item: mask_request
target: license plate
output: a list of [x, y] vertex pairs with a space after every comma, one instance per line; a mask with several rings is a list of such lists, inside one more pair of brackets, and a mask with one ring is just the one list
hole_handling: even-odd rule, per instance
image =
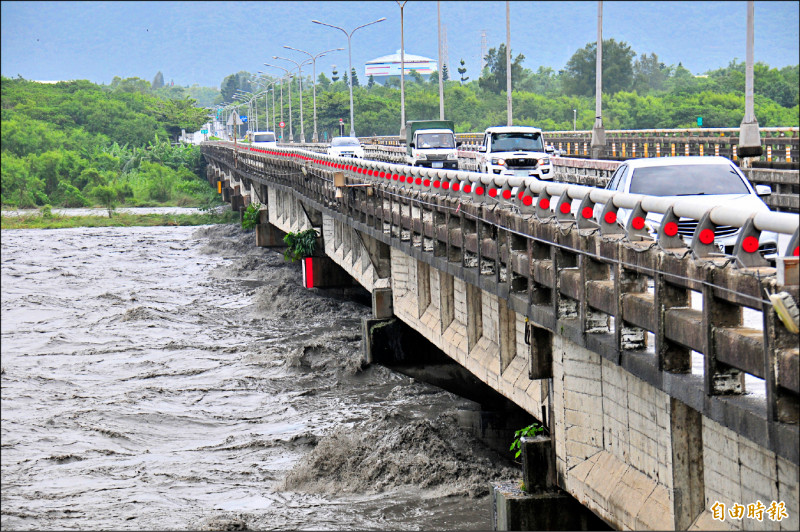
[[442, 168], [443, 166], [443, 162], [432, 162], [432, 168]]

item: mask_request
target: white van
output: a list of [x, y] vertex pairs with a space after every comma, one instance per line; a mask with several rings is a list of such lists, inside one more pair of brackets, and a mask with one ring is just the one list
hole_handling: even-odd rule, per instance
[[254, 146], [268, 146], [277, 147], [277, 143], [275, 133], [270, 131], [252, 132], [253, 131], [246, 133], [246, 140], [250, 142]]

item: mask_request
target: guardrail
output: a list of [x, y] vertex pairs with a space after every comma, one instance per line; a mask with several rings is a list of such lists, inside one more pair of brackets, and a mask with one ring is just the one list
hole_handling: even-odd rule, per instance
[[[776, 231], [789, 242], [779, 250], [791, 263], [798, 254], [798, 216], [786, 213], [749, 213], [723, 206], [707, 208], [688, 201], [611, 192], [590, 187], [459, 171], [421, 168], [381, 162], [332, 157], [306, 150], [281, 148], [266, 150], [240, 147], [235, 155], [230, 145], [212, 144], [202, 147], [206, 157], [244, 178], [280, 187], [303, 198], [312, 208], [323, 210], [414, 257], [507, 300], [512, 309], [530, 318], [535, 326], [560, 335], [603, 356], [693, 408], [797, 463], [798, 359], [797, 337], [779, 322], [769, 297], [783, 290], [797, 301], [798, 287], [779, 284], [775, 269], [765, 266], [751, 245], [761, 231]], [[764, 379], [766, 386], [766, 412], [754, 411], [752, 400], [735, 401], [744, 391], [744, 373]], [[744, 229], [732, 255], [722, 255], [712, 241], [716, 225], [728, 225]], [[690, 244], [686, 244], [670, 227], [681, 217], [698, 221]], [[665, 215], [655, 242], [640, 223], [649, 211]], [[691, 376], [692, 351], [704, 357], [703, 378]], [[743, 325], [744, 309], [760, 314], [760, 330]], [[631, 209], [632, 215], [624, 228], [615, 223], [619, 208]], [[350, 187], [337, 197], [334, 175], [341, 172]], [[702, 309], [691, 308], [692, 292], [702, 298]], [[648, 333], [654, 338], [655, 350], [647, 351]]]

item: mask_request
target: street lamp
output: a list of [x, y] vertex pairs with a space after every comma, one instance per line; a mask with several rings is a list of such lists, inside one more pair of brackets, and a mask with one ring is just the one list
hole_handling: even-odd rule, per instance
[[401, 91], [401, 124], [400, 133], [401, 141], [405, 136], [405, 109], [404, 86], [404, 73], [405, 69], [404, 56], [404, 7], [408, 0], [401, 2], [399, 0], [395, 0], [400, 8], [401, 20], [401, 47], [400, 51], [401, 57], [401, 73], [400, 77]]
[[343, 28], [329, 24], [321, 22], [317, 20], [313, 20], [311, 22], [338, 29], [347, 35], [348, 43], [349, 65], [349, 73], [348, 77], [349, 81], [350, 103], [350, 136], [355, 138], [354, 119], [352, 81], [353, 76], [352, 75], [353, 70], [352, 67], [352, 59], [351, 36], [359, 29], [385, 20], [387, 18], [383, 17], [379, 19], [357, 27], [349, 33]]
[[[270, 82], [267, 87], [272, 89], [272, 104], [273, 114], [272, 112], [273, 118], [273, 127], [272, 132], [276, 132], [277, 130], [275, 118], [275, 105], [274, 84], [280, 81], [277, 79]], [[266, 75], [263, 71], [258, 71], [259, 74]], [[281, 105], [282, 103], [282, 89], [281, 91]], [[268, 121], [268, 116], [267, 119]]]
[[311, 62], [309, 60], [299, 63], [291, 59], [286, 58], [277, 56], [273, 56], [273, 59], [280, 59], [292, 62], [296, 65], [298, 69], [298, 73], [300, 93], [300, 110], [301, 130], [301, 134], [302, 142], [305, 143], [304, 129], [303, 108], [303, 101], [302, 78], [302, 66]]
[[577, 131], [576, 122], [576, 116], [577, 110], [575, 109], [573, 109], [574, 120], [573, 121], [573, 131]]
[[312, 139], [314, 143], [318, 142], [317, 116], [316, 99], [316, 76], [315, 63], [316, 59], [322, 57], [326, 54], [333, 51], [339, 51], [344, 50], [344, 48], [340, 48], [328, 50], [315, 55], [313, 55], [309, 52], [284, 45], [285, 48], [307, 54], [311, 58], [313, 70], [312, 78], [313, 94], [314, 122], [314, 129]]
[[[265, 63], [263, 65], [275, 68], [280, 68], [286, 72], [286, 76], [290, 78], [289, 93], [289, 118], [290, 140], [292, 142], [294, 142], [292, 126], [292, 109], [291, 86], [291, 74], [289, 70], [281, 66], [273, 65]], [[283, 82], [281, 82], [281, 120], [283, 123], [283, 109], [282, 90]]]

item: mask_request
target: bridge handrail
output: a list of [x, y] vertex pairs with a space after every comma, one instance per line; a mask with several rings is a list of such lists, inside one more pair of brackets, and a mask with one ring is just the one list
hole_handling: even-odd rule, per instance
[[[581, 200], [587, 197], [593, 202], [605, 204], [610, 201], [617, 207], [632, 209], [638, 205], [646, 212], [665, 214], [671, 208], [676, 215], [701, 221], [707, 213], [712, 222], [718, 225], [727, 225], [743, 228], [751, 218], [758, 231], [768, 231], [793, 236], [785, 250], [785, 256], [792, 256], [797, 245], [800, 217], [794, 213], [747, 211], [722, 205], [704, 206], [689, 199], [671, 199], [612, 191], [581, 185], [546, 182], [532, 177], [510, 177], [457, 170], [431, 169], [384, 162], [331, 156], [299, 148], [277, 147], [278, 151], [288, 155], [301, 157], [307, 160], [319, 160], [370, 171], [370, 173], [352, 172], [361, 179], [376, 183], [381, 182], [372, 175], [373, 171], [402, 175], [406, 177], [422, 177], [446, 179], [450, 182], [468, 183], [473, 186], [477, 184], [493, 186], [497, 189], [522, 187], [529, 196], [541, 196], [543, 192], [553, 197], [559, 196], [566, 191], [571, 199]], [[533, 214], [536, 208], [521, 202], [519, 193], [506, 201], [521, 212]], [[269, 151], [245, 146], [237, 146], [238, 150]], [[474, 201], [481, 199], [473, 195], [469, 198]], [[437, 191], [426, 187], [430, 193]], [[554, 210], [556, 205], [551, 205], [550, 210]], [[538, 201], [530, 203], [537, 205]]]

